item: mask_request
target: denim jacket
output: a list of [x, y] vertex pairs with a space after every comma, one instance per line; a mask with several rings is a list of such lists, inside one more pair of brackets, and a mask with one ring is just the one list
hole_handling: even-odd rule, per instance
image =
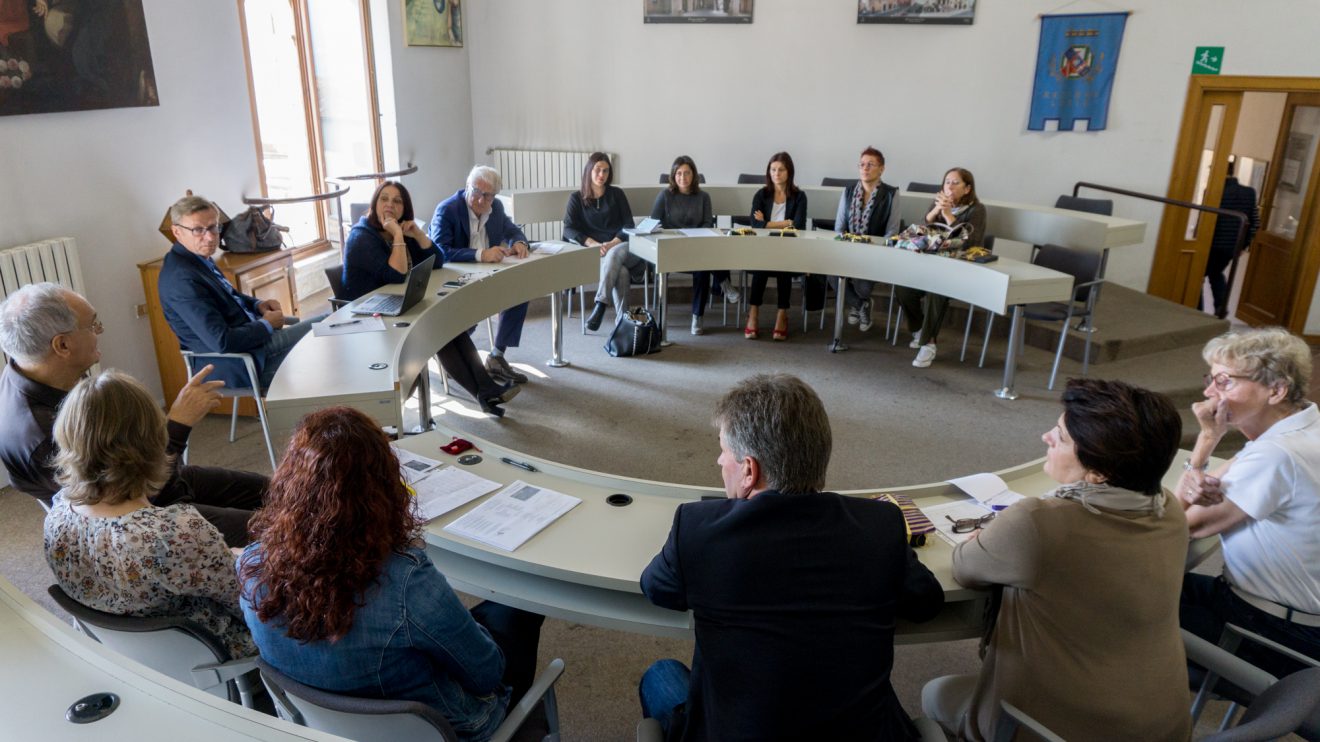
[[[485, 628], [477, 624], [424, 551], [412, 546], [387, 558], [379, 578], [366, 592], [348, 633], [336, 642], [322, 640], [304, 643], [288, 638], [279, 619], [262, 624], [252, 602], [261, 600], [261, 595], [250, 596], [256, 581], [245, 583], [240, 606], [262, 658], [286, 674], [307, 685], [350, 696], [415, 700], [430, 705], [445, 716], [463, 740], [486, 740], [504, 718], [511, 690], [501, 683], [505, 658]], [[239, 561], [261, 560], [260, 543], [249, 545]]]

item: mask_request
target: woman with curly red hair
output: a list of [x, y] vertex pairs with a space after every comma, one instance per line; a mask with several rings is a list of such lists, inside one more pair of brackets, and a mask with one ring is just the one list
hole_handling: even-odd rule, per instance
[[263, 658], [285, 674], [307, 685], [350, 696], [418, 700], [442, 712], [464, 740], [486, 740], [533, 681], [542, 616], [485, 601], [468, 612], [426, 554], [410, 494], [401, 477], [400, 466], [383, 431], [364, 413], [343, 406], [310, 413], [298, 424], [282, 464], [275, 472], [266, 505], [252, 520], [253, 542], [239, 560], [242, 611]]

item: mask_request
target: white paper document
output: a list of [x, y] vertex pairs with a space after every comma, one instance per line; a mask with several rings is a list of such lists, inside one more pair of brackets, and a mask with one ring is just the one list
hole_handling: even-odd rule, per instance
[[994, 512], [986, 506], [974, 500], [960, 500], [952, 502], [920, 507], [921, 511], [928, 517], [941, 537], [951, 544], [956, 545], [973, 537], [974, 532], [953, 534], [954, 521], [966, 519], [979, 519]]
[[412, 485], [442, 464], [440, 461], [428, 458], [392, 445], [392, 447], [399, 461], [407, 483]]
[[573, 247], [572, 243], [557, 241], [542, 241], [531, 243], [535, 254], [539, 254], [554, 255], [569, 247]]
[[499, 488], [501, 484], [483, 478], [457, 467], [450, 466], [434, 471], [412, 484], [417, 496], [417, 512], [422, 519], [429, 521]]
[[444, 528], [446, 532], [474, 540], [507, 551], [514, 551], [537, 533], [581, 502], [579, 498], [525, 483], [519, 480], [512, 483], [503, 490]]
[[386, 328], [384, 320], [380, 317], [370, 316], [359, 316], [351, 319], [327, 320], [313, 324], [313, 334], [318, 337], [373, 332], [383, 332]]
[[723, 235], [714, 229], [708, 228], [685, 228], [677, 230], [683, 235], [689, 237], [718, 237]]
[[992, 473], [982, 473], [954, 479], [947, 481], [985, 505], [997, 510], [1005, 508], [1023, 498], [1021, 494], [1012, 491], [1000, 477]]

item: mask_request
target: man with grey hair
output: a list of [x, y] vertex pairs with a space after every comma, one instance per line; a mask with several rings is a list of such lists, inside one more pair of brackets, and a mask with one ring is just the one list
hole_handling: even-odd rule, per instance
[[[476, 262], [499, 263], [507, 258], [524, 259], [529, 253], [527, 236], [505, 213], [503, 205], [496, 197], [502, 187], [502, 179], [497, 169], [479, 165], [470, 170], [465, 187], [443, 201], [437, 206], [429, 226], [429, 237], [443, 252], [446, 262]], [[499, 382], [527, 383], [528, 377], [512, 368], [504, 357], [508, 347], [519, 345], [528, 306], [525, 302], [501, 311], [498, 329], [485, 368]]]
[[680, 503], [667, 541], [641, 576], [641, 589], [656, 606], [694, 613], [697, 639], [691, 672], [677, 660], [657, 661], [642, 678], [640, 692], [644, 716], [659, 720], [669, 740], [726, 739], [916, 739], [916, 731], [890, 684], [895, 619], [926, 621], [943, 606], [943, 590], [909, 545], [903, 517], [897, 506], [876, 500], [822, 492], [832, 444], [828, 418], [818, 395], [796, 376], [757, 375], [741, 382], [718, 403], [715, 417], [721, 452], [718, 459], [727, 499]]
[[[199, 352], [246, 353], [251, 355], [259, 378], [256, 383], [264, 390], [269, 386], [280, 363], [319, 318], [300, 324], [297, 317], [286, 315], [276, 299], [261, 300], [238, 292], [211, 259], [219, 247], [221, 228], [218, 209], [204, 197], [188, 195], [171, 206], [170, 215], [175, 243], [164, 259], [158, 283], [158, 292], [165, 318], [184, 349]], [[244, 366], [239, 359], [217, 359], [214, 377], [235, 388], [251, 386]]]
[[[0, 377], [0, 457], [15, 487], [49, 505], [58, 488], [51, 459], [56, 450], [52, 429], [60, 405], [68, 393], [100, 358], [98, 337], [104, 329], [93, 307], [80, 294], [50, 282], [23, 286], [0, 304], [0, 346], [10, 358]], [[231, 547], [247, 544], [247, 522], [253, 510], [260, 506], [269, 480], [259, 474], [209, 467], [179, 466], [178, 461], [186, 447], [191, 430], [218, 404], [220, 381], [207, 381], [213, 367], [207, 365], [188, 381], [170, 408], [168, 419], [169, 451], [174, 457], [169, 480], [152, 501], [160, 507], [181, 501], [191, 503], [224, 534]]]

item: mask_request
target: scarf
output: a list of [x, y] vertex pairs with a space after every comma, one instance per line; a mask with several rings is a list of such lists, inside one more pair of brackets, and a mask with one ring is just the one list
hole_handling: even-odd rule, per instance
[[1099, 507], [1126, 512], [1135, 512], [1148, 511], [1156, 517], [1162, 517], [1164, 512], [1165, 496], [1163, 492], [1154, 496], [1148, 496], [1104, 483], [1094, 484], [1083, 481], [1059, 486], [1044, 497], [1054, 497], [1078, 502], [1088, 511], [1094, 514], [1100, 514]]
[[864, 189], [862, 182], [859, 180], [854, 190], [849, 209], [848, 230], [854, 234], [866, 234], [868, 225], [876, 204], [881, 189], [879, 181], [863, 207], [862, 201]]

